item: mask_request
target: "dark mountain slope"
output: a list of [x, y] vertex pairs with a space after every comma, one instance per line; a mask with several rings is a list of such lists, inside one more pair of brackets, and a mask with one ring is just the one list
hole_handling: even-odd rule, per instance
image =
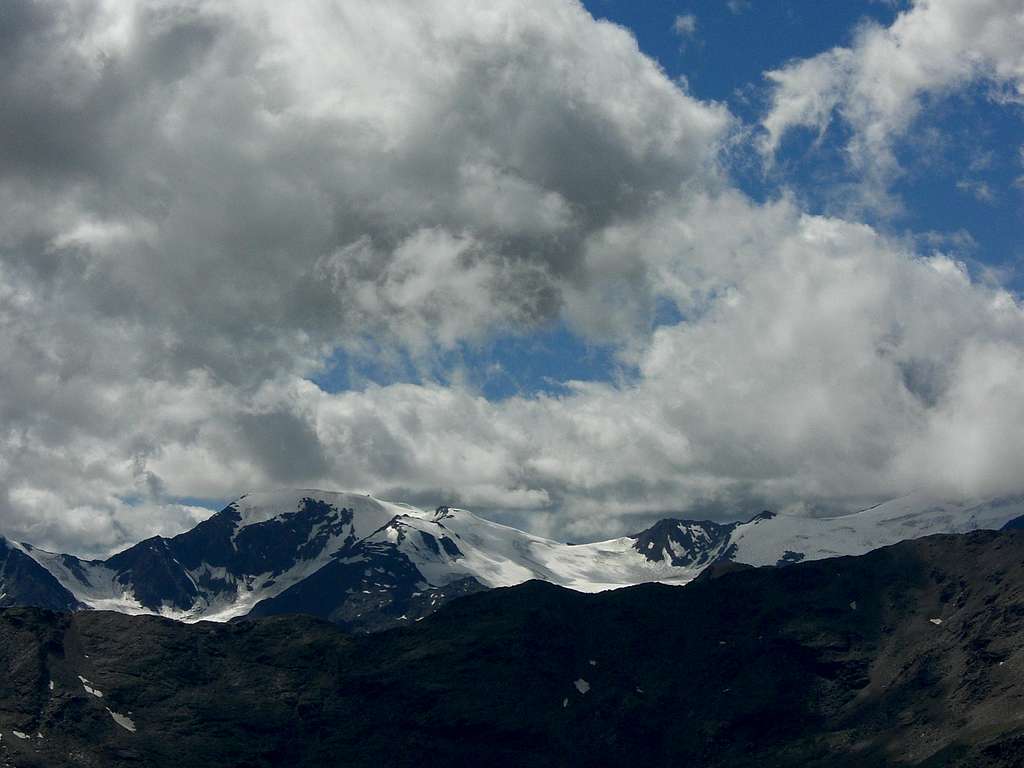
[[32, 606], [58, 611], [71, 611], [82, 607], [80, 602], [67, 590], [58, 581], [55, 577], [18, 547], [0, 536], [0, 607], [21, 606]]
[[1024, 516], [1021, 516], [1009, 521], [1004, 525], [1003, 530], [1024, 530]]
[[20, 766], [94, 765], [115, 766], [538, 766], [697, 765], [710, 767], [1021, 766], [1024, 760], [1024, 534], [981, 532], [909, 541], [862, 556], [730, 572], [683, 587], [652, 584], [588, 596], [537, 581], [460, 598], [414, 626], [367, 636], [345, 636], [337, 627], [308, 617], [280, 616], [231, 624], [195, 624], [99, 612], [60, 615], [26, 608], [0, 612], [0, 757]]
[[349, 551], [350, 558], [333, 561], [275, 597], [258, 602], [246, 616], [252, 618], [283, 614], [301, 613], [329, 620], [348, 632], [375, 632], [420, 620], [450, 600], [487, 589], [474, 578], [467, 577], [438, 588], [425, 583], [422, 575], [412, 563], [392, 546], [375, 542], [360, 542]]

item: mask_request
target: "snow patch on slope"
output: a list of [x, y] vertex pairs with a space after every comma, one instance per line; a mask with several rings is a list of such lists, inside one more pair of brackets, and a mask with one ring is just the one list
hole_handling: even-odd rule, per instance
[[127, 716], [113, 711], [108, 708], [106, 710], [117, 725], [126, 730], [134, 734], [137, 730], [133, 719]]
[[90, 681], [83, 676], [79, 675], [78, 677], [86, 693], [98, 698], [103, 698], [103, 693], [94, 687]]
[[45, 568], [82, 603], [96, 610], [106, 610], [133, 615], [152, 613], [137, 600], [131, 590], [118, 582], [116, 572], [99, 561], [80, 561], [65, 555], [50, 552], [32, 547], [28, 553], [34, 560]]

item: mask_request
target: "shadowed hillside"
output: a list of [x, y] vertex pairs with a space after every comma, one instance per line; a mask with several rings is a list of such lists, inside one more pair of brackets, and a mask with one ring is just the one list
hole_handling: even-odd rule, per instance
[[17, 766], [479, 766], [651, 765], [750, 766], [1019, 766], [1024, 754], [1024, 534], [980, 532], [910, 541], [860, 556], [711, 574], [683, 588], [654, 584], [588, 595], [537, 582], [466, 596], [411, 627], [367, 636], [347, 636], [333, 625], [307, 617], [283, 616], [226, 624], [194, 624], [100, 612], [62, 614], [16, 607], [0, 613], [0, 756]]

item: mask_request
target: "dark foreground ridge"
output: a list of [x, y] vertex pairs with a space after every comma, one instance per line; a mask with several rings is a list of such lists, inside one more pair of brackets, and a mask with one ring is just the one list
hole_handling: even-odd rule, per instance
[[600, 766], [659, 765], [723, 767], [1020, 766], [1024, 761], [1024, 533], [979, 532], [909, 541], [862, 556], [801, 563], [784, 568], [725, 570], [683, 588], [649, 584], [593, 596], [538, 582], [466, 596], [411, 627], [367, 636], [346, 635], [337, 627], [310, 617], [280, 616], [231, 624], [186, 625], [163, 619], [98, 612], [67, 614], [15, 607], [0, 612], [0, 766], [374, 766]]

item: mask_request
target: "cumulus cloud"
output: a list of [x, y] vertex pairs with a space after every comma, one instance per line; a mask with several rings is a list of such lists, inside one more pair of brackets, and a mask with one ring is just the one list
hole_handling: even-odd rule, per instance
[[[312, 485], [370, 491], [423, 504], [454, 502], [510, 517], [554, 535], [609, 536], [670, 510], [731, 518], [766, 505], [840, 511], [924, 485], [959, 495], [1020, 491], [1024, 410], [1016, 382], [1024, 371], [1024, 322], [1017, 299], [994, 285], [974, 283], [952, 255], [912, 249], [856, 222], [807, 216], [789, 199], [758, 205], [732, 189], [717, 160], [734, 122], [725, 109], [687, 96], [618, 26], [593, 20], [577, 2], [410, 3], [131, 2], [41, 3], [13, 0], [0, 33], [0, 511], [4, 533], [46, 546], [97, 554], [152, 533], [174, 533], [207, 512], [182, 498], [224, 499], [250, 488]], [[569, 382], [565, 393], [489, 401], [459, 382], [379, 385], [328, 393], [310, 381], [338, 349], [426, 356], [498, 333], [527, 333], [556, 319], [587, 337], [615, 343], [637, 376], [619, 383]], [[658, 303], [673, 303], [683, 321], [651, 331]]]
[[[605, 282], [585, 262], [583, 244], [593, 232], [642, 214], [657, 200], [716, 183], [716, 146], [730, 123], [724, 108], [698, 102], [680, 91], [622, 28], [593, 20], [578, 3], [497, 2], [471, 8], [450, 1], [305, 3], [127, 0], [39, 3], [16, 0], [4, 7], [0, 101], [0, 274], [5, 297], [1, 408], [9, 453], [0, 480], [15, 529], [38, 517], [22, 490], [80, 485], [66, 503], [79, 506], [94, 482], [123, 492], [132, 467], [142, 466], [178, 436], [174, 414], [184, 421], [203, 400], [195, 390], [203, 383], [247, 406], [246, 426], [235, 422], [254, 466], [264, 466], [272, 435], [310, 438], [288, 416], [256, 410], [250, 404], [267, 380], [315, 372], [338, 345], [358, 354], [363, 348], [403, 348], [417, 356], [499, 331], [525, 331], [564, 315], [566, 294], [599, 291]], [[167, 422], [121, 418], [110, 408], [155, 391], [171, 396]], [[301, 476], [296, 465], [267, 477], [285, 483]], [[189, 393], [195, 407], [174, 399], [170, 393]], [[588, 312], [571, 319], [584, 334]]]
[[[764, 506], [845, 512], [921, 486], [956, 497], [1019, 491], [1024, 403], [1016, 384], [1024, 373], [1024, 311], [1001, 289], [973, 284], [962, 265], [942, 254], [914, 255], [861, 224], [806, 215], [788, 201], [761, 208], [732, 192], [663, 208], [588, 243], [587, 250], [636, 249], [650, 255], [652, 283], [674, 275], [669, 294], [693, 320], [657, 329], [636, 358], [641, 375], [632, 384], [574, 383], [565, 395], [489, 401], [463, 386], [399, 384], [331, 394], [296, 375], [275, 377], [251, 393], [200, 373], [176, 385], [136, 382], [92, 407], [98, 419], [109, 419], [110, 438], [83, 431], [44, 456], [37, 445], [28, 454], [34, 463], [45, 457], [52, 477], [92, 480], [49, 496], [14, 495], [11, 500], [39, 531], [76, 521], [68, 536], [96, 535], [97, 519], [133, 531], [158, 518], [168, 527], [187, 522], [187, 511], [172, 516], [144, 486], [158, 481], [163, 495], [232, 496], [242, 486], [317, 485], [361, 489], [424, 503], [452, 502], [522, 520], [538, 531], [576, 538], [626, 531], [659, 512], [693, 510], [728, 517]], [[143, 466], [128, 459], [102, 467], [105, 450], [133, 443], [148, 445]], [[134, 489], [151, 507], [95, 504], [114, 487]]]
[[[13, 269], [29, 270], [48, 288], [72, 280], [81, 299], [121, 323], [163, 324], [169, 335], [154, 357], [177, 373], [201, 365], [234, 380], [275, 370], [301, 353], [317, 357], [317, 345], [364, 333], [391, 334], [405, 344], [412, 314], [420, 316], [415, 338], [436, 325], [437, 305], [449, 301], [438, 341], [488, 331], [498, 321], [548, 320], [560, 310], [560, 286], [580, 279], [580, 244], [589, 233], [707, 176], [727, 114], [681, 94], [622, 28], [594, 21], [575, 3], [538, 4], [496, 3], [470, 10], [457, 3], [247, 3], [208, 2], [39, 4], [17, 0], [6, 13], [7, 60], [0, 86], [7, 125], [2, 152], [5, 251]], [[424, 274], [436, 267], [461, 274], [447, 295], [433, 293]]]
[[771, 104], [763, 122], [762, 152], [771, 157], [788, 131], [803, 126], [823, 134], [835, 118], [843, 121], [853, 134], [846, 148], [853, 167], [879, 192], [899, 169], [894, 153], [894, 141], [905, 135], [925, 107], [928, 97], [941, 97], [978, 81], [988, 84], [991, 97], [1004, 103], [1024, 100], [1024, 17], [1018, 0], [917, 0], [910, 8], [900, 13], [888, 28], [869, 23], [861, 27], [850, 47], [837, 47], [807, 59], [798, 60], [765, 74], [772, 85]]

